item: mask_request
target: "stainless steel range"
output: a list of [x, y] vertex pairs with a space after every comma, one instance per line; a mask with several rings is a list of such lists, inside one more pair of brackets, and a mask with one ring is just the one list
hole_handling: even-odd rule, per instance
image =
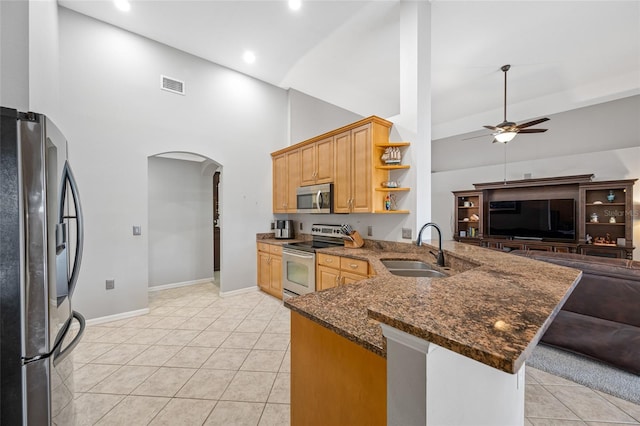
[[342, 236], [341, 225], [319, 224], [313, 224], [311, 228], [312, 241], [287, 244], [283, 246], [282, 258], [283, 270], [283, 299], [295, 296], [314, 292], [316, 290], [315, 285], [315, 269], [316, 261], [315, 254], [317, 249], [331, 247], [336, 247], [344, 245]]

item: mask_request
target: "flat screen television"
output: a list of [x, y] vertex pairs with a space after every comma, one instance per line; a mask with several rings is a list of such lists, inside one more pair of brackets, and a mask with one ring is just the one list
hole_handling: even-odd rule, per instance
[[548, 199], [544, 200], [489, 201], [489, 212], [488, 216], [489, 236], [504, 236], [516, 238], [563, 241], [575, 241], [576, 235], [575, 199]]

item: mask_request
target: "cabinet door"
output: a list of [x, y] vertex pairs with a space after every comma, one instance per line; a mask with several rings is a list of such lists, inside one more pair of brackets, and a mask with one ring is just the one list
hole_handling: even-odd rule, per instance
[[280, 256], [276, 256], [272, 255], [270, 265], [270, 287], [273, 295], [278, 297], [282, 297], [282, 259]]
[[268, 289], [270, 286], [271, 275], [270, 268], [270, 263], [269, 259], [270, 257], [269, 253], [258, 251], [258, 284], [261, 289]]
[[316, 286], [318, 291], [323, 290], [330, 288], [336, 287], [338, 284], [339, 273], [340, 274], [339, 270], [320, 265], [317, 269]]
[[341, 273], [341, 284], [345, 285], [354, 283], [362, 280], [366, 278], [366, 277], [361, 275], [343, 271]]
[[288, 175], [286, 191], [286, 212], [297, 212], [297, 197], [296, 193], [297, 189], [300, 185], [300, 181], [301, 177], [300, 172], [300, 150], [296, 150], [286, 154], [287, 160], [287, 177]]
[[283, 154], [273, 158], [273, 213], [286, 213], [287, 195], [287, 163], [286, 155]]
[[348, 131], [335, 136], [334, 167], [334, 211], [337, 213], [350, 213], [351, 185], [351, 132]]
[[301, 164], [301, 186], [310, 185], [316, 183], [316, 144], [312, 144], [300, 148]]
[[352, 172], [352, 212], [359, 213], [366, 213], [372, 211], [371, 201], [372, 197], [371, 169], [372, 165], [371, 152], [371, 136], [370, 125], [366, 125], [352, 130], [352, 154], [353, 158], [351, 162]]
[[316, 142], [316, 175], [315, 179], [317, 184], [324, 183], [328, 183], [333, 182], [333, 176], [334, 168], [333, 164], [334, 158], [334, 141], [333, 137], [332, 137]]

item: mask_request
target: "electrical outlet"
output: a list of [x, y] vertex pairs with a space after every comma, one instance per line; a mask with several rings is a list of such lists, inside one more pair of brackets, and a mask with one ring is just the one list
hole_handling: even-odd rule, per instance
[[367, 227], [367, 235], [369, 236], [373, 236], [373, 228], [371, 225]]
[[110, 290], [115, 288], [115, 280], [106, 280], [106, 290]]
[[303, 224], [301, 221], [299, 224], [299, 230], [302, 231], [303, 231]]
[[410, 228], [402, 228], [402, 238], [405, 239], [411, 239], [412, 237], [412, 229]]
[[135, 226], [134, 224], [133, 229], [133, 235], [136, 236], [140, 236], [141, 234], [141, 226]]
[[273, 230], [275, 229], [275, 222], [273, 221], [271, 221], [270, 225], [270, 229]]

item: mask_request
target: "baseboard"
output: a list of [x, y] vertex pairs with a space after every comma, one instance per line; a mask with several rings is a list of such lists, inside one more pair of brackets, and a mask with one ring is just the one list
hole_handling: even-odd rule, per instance
[[115, 321], [129, 318], [149, 314], [149, 309], [147, 308], [137, 310], [125, 312], [117, 314], [85, 320], [87, 325], [95, 325], [103, 323]]
[[214, 277], [208, 278], [190, 281], [181, 282], [155, 286], [148, 286], [148, 292], [152, 292], [181, 287], [189, 286], [194, 285], [201, 284], [210, 283], [214, 282]]
[[251, 287], [230, 291], [224, 291], [226, 292], [220, 291], [219, 293], [220, 297], [228, 297], [249, 293], [254, 292], [259, 290], [259, 286], [253, 286], [255, 287]]

